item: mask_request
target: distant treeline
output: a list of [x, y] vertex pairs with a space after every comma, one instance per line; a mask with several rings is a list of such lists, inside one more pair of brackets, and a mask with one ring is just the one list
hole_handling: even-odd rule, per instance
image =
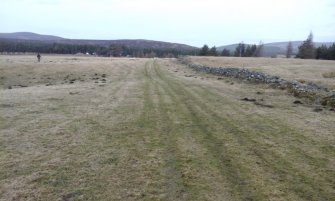
[[296, 56], [297, 58], [308, 59], [320, 59], [331, 60], [335, 60], [335, 43], [329, 46], [323, 45], [317, 48], [314, 47], [313, 39], [313, 35], [312, 32], [311, 32], [308, 37], [303, 43], [300, 47], [299, 45], [299, 51], [297, 55]]
[[327, 46], [323, 45], [317, 48], [316, 49], [316, 59], [334, 60], [335, 60], [335, 43], [330, 46]]
[[262, 43], [261, 43], [258, 45], [252, 44], [254, 45], [247, 45], [242, 42], [238, 44], [234, 52], [230, 52], [228, 49], [224, 49], [220, 52], [218, 52], [215, 46], [214, 46], [210, 48], [205, 44], [201, 49], [199, 53], [199, 56], [225, 56], [244, 57], [258, 57], [263, 56], [263, 49], [264, 47]]
[[[261, 41], [258, 46], [254, 44], [252, 45], [245, 44], [242, 42], [237, 45], [237, 46], [233, 52], [227, 49], [224, 49], [220, 52], [218, 52], [215, 46], [209, 48], [206, 44], [201, 48], [199, 52], [199, 56], [223, 56], [246, 57], [262, 57], [269, 54], [268, 53], [264, 46]], [[311, 32], [308, 37], [298, 48], [298, 52], [295, 56], [296, 58], [307, 59], [316, 59], [331, 60], [335, 60], [335, 43], [329, 46], [323, 45], [316, 48], [313, 41], [313, 35]], [[286, 50], [286, 57], [290, 59], [293, 55], [293, 49], [291, 41], [289, 41]]]
[[[24, 40], [16, 40], [0, 39], [0, 52], [20, 52], [24, 53], [28, 52], [41, 53], [64, 54], [78, 54], [78, 53], [102, 56], [124, 57], [124, 56], [149, 58], [156, 57], [177, 57], [181, 55], [208, 56], [223, 56], [246, 57], [260, 57], [265, 56], [264, 44], [260, 43], [259, 45], [247, 45], [242, 42], [237, 45], [235, 51], [229, 51], [228, 49], [224, 49], [220, 52], [218, 52], [215, 46], [210, 49], [206, 44], [200, 49], [195, 49], [187, 50], [167, 48], [151, 48], [131, 47], [124, 45], [116, 45], [116, 44], [107, 46], [99, 45], [69, 44], [56, 42], [52, 43], [38, 41]], [[299, 48], [296, 58], [309, 59], [316, 59], [335, 60], [335, 43], [329, 46], [323, 45], [318, 48], [314, 47], [313, 38], [312, 32]], [[287, 46], [286, 57], [288, 58], [292, 57], [292, 44], [290, 41]]]
[[52, 43], [48, 43], [37, 41], [24, 41], [4, 40], [0, 40], [0, 52], [20, 52], [24, 53], [28, 52], [43, 53], [66, 54], [78, 54], [78, 53], [95, 55], [102, 56], [125, 57], [123, 56], [138, 57], [176, 57], [180, 55], [198, 55], [198, 49], [190, 50], [186, 50], [159, 48], [148, 48], [132, 47], [128, 47], [124, 45], [112, 45], [108, 46], [94, 45], [80, 45], [74, 44]]

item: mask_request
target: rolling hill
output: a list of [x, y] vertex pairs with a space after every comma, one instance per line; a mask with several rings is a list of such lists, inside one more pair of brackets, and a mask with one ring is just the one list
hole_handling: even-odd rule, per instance
[[[174, 49], [182, 51], [192, 51], [200, 48], [184, 44], [167, 42], [150, 40], [140, 39], [131, 39], [109, 40], [100, 40], [78, 39], [69, 39], [51, 35], [45, 35], [29, 32], [16, 32], [14, 33], [0, 33], [0, 41], [15, 42], [23, 43], [27, 42], [34, 43], [40, 43], [51, 44], [55, 43], [60, 44], [83, 45], [96, 45], [105, 47], [109, 47], [111, 45], [123, 45], [130, 48], [162, 49], [163, 50]], [[269, 57], [285, 54], [288, 42], [275, 42], [273, 43], [268, 43], [264, 44], [264, 50], [263, 52], [264, 56]], [[228, 49], [232, 53], [234, 52], [238, 44], [233, 44], [222, 46], [217, 47], [217, 49], [220, 53], [223, 49]], [[298, 48], [302, 43], [304, 41], [292, 41], [293, 50], [293, 54], [296, 54], [298, 52]], [[322, 45], [329, 45], [334, 44], [331, 42], [314, 42], [315, 46], [318, 47]]]
[[121, 40], [97, 40], [75, 39], [68, 39], [56, 36], [48, 35], [44, 35], [28, 32], [16, 32], [14, 33], [0, 33], [0, 39], [2, 40], [21, 41], [19, 42], [30, 41], [36, 41], [46, 43], [74, 44], [77, 45], [98, 45], [102, 46], [119, 45], [124, 45], [128, 47], [137, 48], [142, 48], [165, 49], [174, 49], [183, 50], [187, 51], [197, 49], [199, 48], [183, 44], [166, 42], [150, 40], [138, 39], [131, 40], [127, 39]]
[[48, 35], [44, 35], [28, 32], [16, 32], [14, 33], [0, 33], [0, 38], [5, 39], [12, 39], [25, 40], [29, 40], [46, 41], [57, 41], [64, 40], [66, 39], [56, 36]]

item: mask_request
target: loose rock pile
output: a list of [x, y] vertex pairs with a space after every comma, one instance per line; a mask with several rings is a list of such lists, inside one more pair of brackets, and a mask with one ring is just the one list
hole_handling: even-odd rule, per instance
[[220, 76], [231, 77], [255, 83], [265, 83], [270, 85], [275, 88], [286, 89], [298, 97], [306, 97], [314, 101], [315, 103], [324, 105], [325, 106], [335, 107], [335, 91], [330, 91], [326, 88], [318, 85], [314, 83], [309, 83], [305, 84], [295, 80], [290, 81], [283, 79], [278, 76], [274, 76], [263, 73], [249, 70], [248, 69], [227, 67], [228, 68], [220, 67], [210, 67], [202, 65], [197, 64], [193, 64], [185, 60], [181, 60], [181, 62], [196, 71], [212, 74]]

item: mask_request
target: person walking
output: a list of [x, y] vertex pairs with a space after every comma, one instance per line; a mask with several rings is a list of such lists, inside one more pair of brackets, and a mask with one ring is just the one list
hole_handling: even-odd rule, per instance
[[41, 56], [38, 52], [37, 56], [38, 62], [40, 62]]

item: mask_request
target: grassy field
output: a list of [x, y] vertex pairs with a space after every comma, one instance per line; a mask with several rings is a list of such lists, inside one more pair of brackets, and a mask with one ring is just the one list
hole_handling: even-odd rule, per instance
[[[172, 59], [126, 59], [62, 56], [43, 56], [41, 63], [37, 63], [35, 56], [0, 56], [0, 200], [189, 200], [307, 200], [335, 200], [335, 114], [331, 111], [314, 112], [311, 106], [292, 104], [297, 99], [287, 95], [287, 91], [272, 89], [265, 85], [250, 85], [231, 79], [218, 79], [214, 76], [194, 72]], [[296, 68], [294, 63], [301, 60], [283, 60], [291, 70]], [[274, 61], [272, 72], [282, 72]], [[323, 66], [324, 62], [310, 61], [315, 65]], [[245, 97], [255, 99], [255, 102], [243, 101]], [[301, 68], [297, 68], [296, 72], [309, 73]], [[335, 71], [334, 67], [327, 67], [327, 71]], [[191, 58], [200, 62], [201, 58]]]

